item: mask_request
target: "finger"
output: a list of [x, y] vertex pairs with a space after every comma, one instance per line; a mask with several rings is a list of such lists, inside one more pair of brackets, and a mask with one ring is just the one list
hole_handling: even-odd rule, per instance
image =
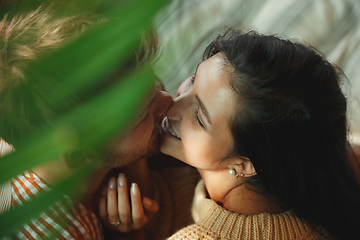
[[133, 228], [136, 229], [143, 227], [147, 220], [144, 214], [144, 213], [141, 200], [140, 192], [138, 187], [136, 183], [132, 183], [131, 188], [131, 196], [132, 212]]
[[118, 212], [117, 200], [116, 185], [116, 179], [113, 177], [111, 177], [108, 184], [107, 199], [107, 209], [108, 221], [111, 222], [115, 222], [119, 221]]
[[146, 197], [143, 198], [144, 213], [147, 218], [147, 221], [152, 218], [155, 213], [159, 210], [159, 206], [157, 202]]
[[[148, 212], [153, 214], [155, 213], [159, 210], [159, 206], [157, 202], [153, 200], [149, 199], [151, 198], [144, 197], [143, 199], [143, 203], [144, 209]], [[149, 215], [147, 214], [146, 214], [147, 216]]]
[[105, 187], [102, 189], [101, 195], [99, 201], [99, 207], [98, 211], [100, 219], [104, 222], [106, 222], [108, 221], [107, 212], [107, 186], [103, 186]]
[[121, 223], [125, 228], [131, 224], [131, 218], [129, 201], [127, 184], [127, 180], [124, 174], [120, 172], [118, 179], [118, 213]]

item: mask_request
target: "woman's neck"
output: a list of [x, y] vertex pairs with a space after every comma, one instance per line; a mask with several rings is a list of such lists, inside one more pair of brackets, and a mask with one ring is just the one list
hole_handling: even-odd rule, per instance
[[226, 209], [233, 212], [246, 215], [256, 215], [262, 213], [266, 213], [275, 214], [285, 212], [287, 209], [282, 208], [278, 203], [268, 196], [260, 192], [258, 188], [245, 182], [247, 178], [238, 179], [238, 181], [234, 181], [235, 176], [229, 176], [227, 169], [225, 170], [216, 171], [198, 170], [204, 180], [205, 186], [211, 199], [215, 201]]

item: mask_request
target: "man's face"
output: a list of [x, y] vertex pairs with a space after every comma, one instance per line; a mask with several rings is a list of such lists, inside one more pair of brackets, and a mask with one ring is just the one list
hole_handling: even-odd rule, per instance
[[105, 161], [103, 162], [101, 167], [108, 168], [120, 167], [131, 163], [135, 161], [152, 155], [158, 151], [159, 147], [159, 143], [160, 123], [165, 113], [171, 104], [173, 99], [170, 94], [164, 91], [162, 85], [158, 84], [149, 94], [145, 102], [144, 107], [140, 114], [136, 122], [126, 133], [122, 135], [110, 144], [109, 152], [106, 153], [107, 157]]

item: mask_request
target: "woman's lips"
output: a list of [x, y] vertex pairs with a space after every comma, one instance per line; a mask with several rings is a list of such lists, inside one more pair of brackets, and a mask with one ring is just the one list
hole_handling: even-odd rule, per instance
[[162, 132], [166, 134], [166, 135], [176, 139], [178, 140], [182, 140], [181, 139], [172, 128], [169, 121], [168, 117], [165, 117], [162, 122], [161, 124], [161, 128]]

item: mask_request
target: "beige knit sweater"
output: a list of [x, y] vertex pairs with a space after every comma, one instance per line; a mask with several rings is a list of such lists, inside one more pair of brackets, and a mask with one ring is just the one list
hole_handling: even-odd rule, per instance
[[[167, 234], [174, 233], [169, 239], [212, 239], [277, 239], [331, 239], [327, 232], [319, 227], [317, 232], [311, 228], [308, 223], [295, 216], [290, 210], [281, 214], [272, 214], [264, 213], [257, 215], [247, 216], [231, 212], [225, 209], [212, 200], [205, 197], [205, 187], [203, 181], [199, 181], [196, 187], [194, 197], [189, 188], [194, 187], [193, 183], [194, 177], [189, 176], [195, 172], [191, 171], [184, 172], [180, 171], [172, 171], [165, 173], [163, 183], [168, 183], [170, 192], [169, 196], [172, 206], [167, 205], [167, 211], [160, 210], [159, 215], [163, 217], [167, 216], [166, 222], [162, 221], [158, 216], [155, 224], [151, 226], [152, 233], [148, 232], [147, 236], [153, 236], [148, 239], [160, 239], [162, 238], [159, 234], [154, 238], [154, 234], [161, 229], [167, 229]], [[190, 214], [196, 222], [191, 224]], [[193, 197], [192, 205], [190, 198]], [[162, 205], [160, 202], [160, 209]], [[181, 226], [183, 228], [178, 230]]]

